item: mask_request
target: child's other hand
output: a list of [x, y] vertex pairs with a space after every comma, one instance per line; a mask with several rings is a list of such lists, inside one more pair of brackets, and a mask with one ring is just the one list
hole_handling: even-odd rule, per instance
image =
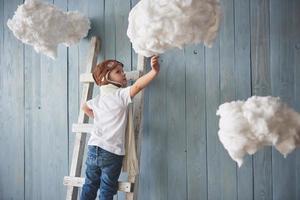
[[86, 115], [90, 117], [90, 118], [94, 118], [94, 114], [92, 109], [91, 109], [87, 106], [86, 102], [82, 105], [82, 109]]
[[159, 72], [160, 68], [158, 61], [159, 56], [152, 56], [151, 59], [151, 66], [152, 70], [156, 72], [157, 74]]

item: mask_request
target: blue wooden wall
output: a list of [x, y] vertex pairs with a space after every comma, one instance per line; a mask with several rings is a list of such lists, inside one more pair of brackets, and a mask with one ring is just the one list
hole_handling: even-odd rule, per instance
[[[245, 99], [252, 95], [270, 95], [279, 96], [292, 107], [300, 112], [300, 0], [221, 0], [224, 19], [217, 39], [212, 49], [206, 48], [202, 45], [188, 45], [182, 50], [174, 49], [160, 56], [161, 72], [156, 80], [146, 90], [144, 122], [144, 137], [142, 147], [139, 199], [146, 200], [300, 200], [300, 150], [295, 151], [285, 159], [271, 147], [263, 149], [254, 155], [246, 157], [244, 164], [240, 169], [230, 158], [217, 138], [218, 119], [215, 113], [218, 105], [224, 102], [239, 99]], [[19, 42], [7, 28], [6, 23], [22, 0], [0, 0], [0, 194], [0, 200], [59, 200], [65, 198], [66, 188], [62, 183], [63, 177], [68, 174], [73, 145], [74, 136], [71, 132], [71, 124], [77, 120], [80, 94], [79, 74], [85, 70], [85, 63], [89, 46], [89, 39], [85, 38], [78, 45], [68, 48], [60, 46], [58, 52], [58, 59], [54, 61], [37, 53], [30, 47]], [[64, 10], [78, 10], [87, 15], [92, 21], [92, 29], [89, 36], [98, 35], [102, 40], [101, 51], [99, 61], [108, 58], [116, 58], [125, 64], [127, 71], [136, 67], [136, 56], [126, 35], [128, 13], [138, 0], [55, 0], [50, 2]], [[124, 194], [119, 194], [119, 199], [124, 199]]]

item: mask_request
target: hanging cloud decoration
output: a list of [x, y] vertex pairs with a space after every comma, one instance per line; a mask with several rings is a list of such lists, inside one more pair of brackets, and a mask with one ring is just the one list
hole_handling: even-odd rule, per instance
[[285, 157], [297, 147], [300, 143], [300, 114], [296, 112], [285, 104], [281, 102], [280, 98], [268, 96], [263, 97], [254, 96], [245, 101], [233, 101], [220, 105], [217, 114], [220, 118], [218, 135], [221, 142], [233, 160], [237, 162], [239, 167], [242, 165], [244, 155], [248, 154], [252, 155], [259, 149], [267, 145], [273, 145]]
[[80, 39], [86, 36], [90, 27], [89, 19], [76, 11], [64, 12], [52, 4], [35, 0], [27, 0], [24, 4], [20, 5], [15, 12], [14, 18], [7, 20], [7, 25], [17, 38], [26, 44], [32, 45], [36, 51], [45, 54], [53, 59], [57, 57], [57, 48], [58, 44], [62, 43], [67, 46], [69, 46], [79, 42]]
[[177, 47], [182, 48], [184, 44], [203, 42], [206, 46], [211, 47], [213, 42], [217, 35], [221, 15], [219, 1], [217, 0], [142, 0], [137, 3], [129, 13], [127, 34], [131, 42], [136, 53], [140, 54], [147, 57], [163, 53], [168, 49]]

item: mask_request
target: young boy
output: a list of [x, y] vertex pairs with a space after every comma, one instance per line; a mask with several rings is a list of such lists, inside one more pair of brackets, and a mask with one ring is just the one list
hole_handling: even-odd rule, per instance
[[86, 164], [86, 173], [85, 182], [83, 186], [80, 199], [83, 200], [95, 200], [99, 187], [100, 189], [99, 200], [112, 200], [118, 189], [118, 179], [121, 171], [123, 158], [125, 153], [124, 147], [125, 137], [125, 132], [127, 121], [127, 107], [132, 102], [132, 98], [144, 88], [156, 77], [159, 72], [158, 56], [153, 56], [151, 59], [151, 71], [141, 77], [131, 86], [126, 87], [127, 85], [127, 80], [123, 68], [123, 64], [115, 60], [107, 60], [97, 65], [93, 72], [93, 77], [97, 85], [100, 85], [100, 95], [86, 102], [82, 107], [83, 111], [90, 117], [94, 118], [94, 125], [95, 129], [88, 142], [88, 148]]

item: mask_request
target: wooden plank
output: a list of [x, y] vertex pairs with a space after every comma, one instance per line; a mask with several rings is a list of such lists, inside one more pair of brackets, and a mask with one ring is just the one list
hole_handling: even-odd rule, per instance
[[116, 57], [116, 36], [115, 17], [114, 13], [115, 11], [114, 7], [115, 1], [113, 0], [111, 1], [105, 1], [104, 19], [105, 29], [104, 27], [105, 32], [104, 37], [104, 48], [103, 48], [105, 59], [115, 59]]
[[42, 168], [39, 161], [42, 157], [40, 149], [39, 143], [42, 139], [41, 130], [42, 130], [41, 123], [41, 77], [41, 65], [40, 67], [41, 56], [37, 54], [31, 46], [25, 46], [25, 111], [25, 161], [25, 175], [26, 173], [25, 182], [25, 199], [41, 199], [41, 194], [42, 190], [40, 190], [41, 181], [40, 178], [42, 175]]
[[[168, 158], [167, 149], [168, 139], [166, 117], [167, 119], [166, 83], [168, 60], [165, 55], [161, 55], [159, 61], [161, 66], [159, 75], [156, 78], [145, 90], [144, 95], [144, 112], [143, 117], [144, 117], [143, 133], [139, 135], [140, 143], [140, 147], [137, 148], [140, 155], [140, 174], [136, 183], [138, 183], [138, 189], [134, 188], [137, 193], [137, 199], [151, 200], [152, 199], [168, 199], [167, 195], [168, 187]], [[147, 68], [150, 68], [149, 64]]]
[[[0, 65], [3, 66], [4, 47], [3, 45], [4, 41], [4, 0], [0, 0]], [[0, 96], [0, 101], [2, 97], [3, 96]], [[1, 85], [1, 81], [0, 83]]]
[[[289, 21], [293, 18], [292, 9], [292, 1], [282, 1], [276, 0], [274, 1], [270, 1], [270, 56], [271, 76], [272, 96], [280, 96], [282, 100], [291, 106], [295, 105], [294, 99], [294, 76], [295, 66], [293, 62], [293, 49], [294, 45], [292, 35], [292, 27], [293, 23]], [[296, 199], [296, 191], [300, 189], [296, 184], [296, 156], [295, 151], [286, 158], [285, 158], [276, 150], [273, 147], [272, 158], [272, 170], [273, 176], [272, 180], [273, 184], [273, 200], [288, 199]], [[297, 79], [300, 77], [295, 77]]]
[[[72, 162], [70, 172], [70, 176], [77, 177], [81, 175], [81, 170], [83, 158], [83, 154], [86, 140], [86, 134], [76, 133], [76, 137], [74, 143], [74, 147], [73, 151]], [[98, 52], [99, 52], [100, 42], [96, 37], [93, 37], [91, 41], [91, 45], [90, 52], [88, 59], [87, 58], [86, 72], [91, 72], [94, 66], [96, 65]], [[92, 97], [93, 87], [93, 83], [88, 83], [83, 85], [83, 90], [81, 100], [81, 105], [85, 102]], [[67, 199], [76, 199], [78, 195], [78, 190], [73, 187], [68, 187], [67, 194]], [[78, 123], [84, 123], [88, 122], [88, 117], [84, 114], [83, 110], [80, 110], [78, 118]]]
[[[294, 96], [294, 107], [296, 111], [300, 112], [300, 78], [299, 80], [300, 74], [300, 19], [299, 17], [300, 1], [296, 0], [291, 1], [292, 7], [290, 11], [292, 14], [292, 28], [293, 26], [292, 33], [292, 41], [293, 47], [292, 45], [293, 53], [292, 51], [293, 56], [292, 61], [293, 59], [294, 71], [294, 82], [295, 86], [294, 87], [295, 91]], [[298, 148], [295, 153], [296, 153], [296, 180], [295, 185], [300, 185], [300, 149]], [[296, 199], [300, 199], [300, 191], [298, 188], [296, 191]]]
[[167, 176], [168, 181], [167, 183], [168, 187], [167, 194], [168, 199], [179, 200], [186, 199], [187, 195], [187, 190], [186, 186], [187, 174], [186, 161], [187, 157], [186, 154], [186, 125], [185, 120], [186, 114], [186, 110], [185, 94], [183, 93], [185, 90], [185, 74], [184, 51], [177, 49], [166, 52], [165, 60], [169, 63], [165, 67], [167, 71], [166, 84], [166, 93], [167, 103], [166, 107], [167, 111], [167, 115], [165, 123], [167, 123], [167, 132], [163, 134], [168, 134], [168, 138], [166, 150], [167, 152], [167, 159], [168, 165]]
[[[149, 106], [149, 98], [148, 98], [151, 88], [156, 86], [156, 80], [154, 83], [150, 84], [144, 92], [144, 100], [143, 117], [142, 121], [143, 125], [140, 131], [138, 138], [136, 138], [137, 144], [137, 154], [139, 163], [140, 171], [135, 180], [134, 195], [134, 199], [139, 199], [148, 200], [152, 198], [152, 200], [156, 193], [150, 192], [152, 187], [158, 187], [162, 186], [160, 190], [165, 191], [163, 187], [167, 186], [162, 184], [163, 181], [151, 182], [156, 179], [154, 172], [151, 176], [151, 172], [155, 171], [154, 166], [157, 166], [153, 163], [160, 160], [157, 156], [156, 160], [150, 159], [156, 156], [152, 150], [154, 149], [150, 147], [151, 143], [150, 139], [153, 136], [151, 131], [151, 136], [150, 138], [149, 130], [150, 126], [147, 124], [151, 124], [151, 127], [157, 127], [149, 117], [150, 114], [148, 104]], [[134, 55], [132, 62], [137, 64], [138, 60], [138, 55]], [[157, 116], [161, 116], [154, 110], [151, 110], [151, 113], [156, 112]], [[157, 94], [160, 91], [156, 90]], [[161, 167], [164, 166], [161, 162]], [[154, 134], [158, 134], [158, 131]], [[150, 169], [149, 166], [153, 166]], [[146, 170], [140, 170], [142, 169], [148, 169]], [[136, 64], [132, 66], [137, 66]], [[151, 155], [154, 154], [154, 156]], [[163, 126], [158, 126], [161, 127]]]
[[6, 0], [1, 2], [1, 23], [2, 27], [0, 29], [1, 37], [0, 41], [2, 55], [1, 56], [0, 79], [0, 112], [1, 120], [0, 127], [1, 131], [0, 138], [0, 145], [1, 149], [0, 154], [1, 163], [0, 172], [1, 179], [0, 180], [0, 199], [24, 199], [24, 180], [25, 176], [23, 167], [25, 163], [24, 156], [24, 109], [24, 89], [23, 91], [24, 83], [24, 57], [23, 44], [16, 39], [13, 34], [8, 28], [6, 24], [7, 20], [12, 17], [18, 5], [23, 2], [19, 0], [14, 0], [10, 1]]
[[[143, 90], [143, 113], [140, 120], [141, 120], [142, 126], [140, 129], [139, 133], [137, 132], [136, 138], [137, 146], [136, 144], [137, 151], [137, 155], [139, 167], [139, 170], [148, 166], [149, 159], [145, 158], [142, 157], [142, 147], [143, 149], [147, 148], [147, 144], [145, 143], [144, 134], [145, 130], [146, 132], [146, 127], [144, 126], [145, 122], [148, 122], [148, 114], [147, 109], [148, 101], [145, 96], [146, 94], [147, 96], [147, 90], [146, 88], [144, 92]], [[147, 187], [149, 184], [150, 185], [148, 180], [149, 180], [148, 176], [145, 174], [149, 174], [149, 170], [140, 171], [138, 175], [135, 178], [134, 192], [133, 199], [142, 199], [147, 200], [145, 199], [151, 198], [151, 194], [147, 192], [145, 193], [141, 190], [146, 189], [146, 190], [150, 187]], [[142, 59], [139, 59], [140, 55], [136, 54], [132, 47], [131, 45], [131, 66], [135, 66], [137, 67], [132, 67], [132, 69], [144, 68], [144, 71], [146, 68], [146, 58]], [[138, 0], [130, 0], [131, 4], [130, 2], [131, 9], [140, 1]], [[146, 184], [148, 185], [145, 187], [144, 185]], [[144, 194], [150, 194], [145, 196]], [[141, 61], [141, 63], [138, 62]], [[143, 66], [145, 67], [140, 67]], [[147, 177], [144, 176], [146, 175]]]
[[206, 123], [206, 107], [205, 84], [205, 68], [204, 45], [190, 45], [185, 48], [186, 82], [186, 125], [187, 143], [186, 147], [187, 155], [187, 196], [191, 199], [207, 199], [207, 168]]
[[[102, 46], [105, 47], [105, 26], [104, 22], [105, 6], [106, 1], [104, 0], [90, 0], [86, 2], [85, 1], [81, 3], [86, 4], [88, 9], [87, 11], [88, 16], [91, 22], [91, 29], [90, 29], [88, 38], [95, 36], [100, 37], [102, 41]], [[104, 51], [100, 51], [99, 56], [98, 54], [97, 61], [98, 63], [103, 61], [104, 59]], [[97, 95], [97, 93], [93, 94], [96, 95]], [[96, 85], [93, 86], [97, 87]]]
[[[5, 117], [4, 114], [3, 109], [4, 103], [4, 99], [2, 94], [4, 93], [3, 82], [3, 78], [5, 73], [6, 67], [4, 64], [4, 0], [0, 0], [0, 66], [3, 66], [1, 67], [0, 68], [0, 94], [1, 92], [0, 99], [0, 118], [2, 119]], [[0, 120], [0, 129], [3, 130], [4, 130], [4, 121], [5, 120]], [[2, 191], [3, 189], [0, 189], [0, 198], [4, 198], [4, 192]], [[0, 180], [0, 188], [2, 188], [2, 185], [4, 185], [4, 182]], [[5, 173], [0, 170], [0, 175], [2, 176], [3, 174], [3, 177]], [[0, 136], [0, 144], [2, 144], [2, 136]], [[3, 154], [0, 153], [0, 156], [2, 160], [3, 158]]]
[[[82, 187], [84, 183], [85, 178], [81, 177], [77, 177], [65, 176], [64, 179], [64, 185], [76, 187]], [[119, 182], [118, 185], [118, 190], [120, 191], [129, 193], [132, 192], [132, 191], [134, 184], [130, 182]]]
[[[4, 69], [5, 71], [6, 67], [4, 64], [4, 0], [0, 0], [0, 66], [3, 66], [1, 67], [0, 68], [0, 93], [3, 94], [4, 89], [3, 86], [3, 74], [5, 74]], [[2, 119], [5, 117], [4, 114], [3, 110], [4, 100], [3, 96], [4, 95], [0, 95], [0, 110], [1, 110], [0, 114], [0, 118]], [[1, 130], [4, 130], [4, 120], [0, 120], [0, 126]], [[4, 198], [4, 192], [0, 189], [0, 198]], [[0, 181], [0, 188], [1, 188], [4, 183]], [[0, 175], [2, 176], [4, 173], [1, 172], [3, 170], [0, 170]], [[2, 145], [2, 138], [0, 135], [0, 142]], [[1, 158], [3, 158], [3, 154], [0, 153]]]
[[220, 57], [219, 53], [220, 45], [219, 38], [217, 38], [212, 48], [205, 48], [205, 55], [206, 77], [206, 112], [207, 120], [206, 118], [207, 140], [207, 168], [208, 200], [222, 199], [221, 187], [220, 178], [223, 169], [221, 169], [220, 154], [218, 153], [222, 147], [219, 141], [217, 133], [218, 131], [218, 118], [215, 113], [220, 103], [220, 92], [219, 88], [220, 82], [220, 63], [219, 61]]
[[[236, 99], [246, 99], [251, 96], [251, 83], [250, 44], [250, 15], [249, 8], [250, 4], [249, 0], [243, 1], [234, 1], [234, 12], [235, 32], [234, 30], [235, 40], [235, 77]], [[253, 156], [245, 156], [243, 166], [237, 170], [237, 199], [246, 200], [253, 200]]]
[[[292, 38], [292, 45], [293, 43], [292, 49], [292, 53], [293, 55], [292, 60], [294, 68], [294, 85], [295, 83], [294, 90], [294, 107], [296, 111], [300, 112], [300, 78], [299, 80], [300, 74], [300, 19], [299, 15], [300, 1], [296, 0], [291, 1], [292, 7], [290, 11], [292, 14], [292, 27], [293, 27], [291, 36]], [[295, 153], [296, 153], [296, 180], [295, 185], [300, 185], [300, 149], [298, 148]], [[296, 199], [300, 199], [300, 191], [298, 188], [296, 191]]]
[[[250, 0], [250, 10], [251, 32], [251, 55], [252, 77], [252, 95], [271, 95], [270, 76], [270, 65], [269, 60], [270, 56], [269, 47], [269, 0], [264, 1], [254, 0], [255, 1]], [[266, 147], [258, 152], [253, 156], [254, 186], [254, 200], [262, 199], [271, 200], [272, 198], [272, 163], [271, 159], [272, 157], [272, 152], [270, 147]]]
[[126, 34], [128, 25], [128, 16], [130, 9], [130, 0], [114, 0], [114, 7], [115, 25], [115, 29], [116, 33], [115, 38], [116, 41], [115, 45], [115, 53], [116, 59], [123, 63], [125, 71], [130, 71], [132, 70], [131, 59], [131, 44]]
[[72, 127], [72, 132], [77, 133], [91, 133], [94, 129], [94, 128], [93, 124], [85, 123], [81, 123], [83, 124], [73, 124]]
[[[235, 86], [236, 88], [234, 73], [235, 75], [234, 50], [234, 0], [224, 1], [222, 3], [223, 13], [224, 11], [223, 25], [220, 29], [220, 64], [221, 62], [220, 71], [220, 103], [231, 101], [236, 99], [235, 92]], [[220, 154], [220, 164], [221, 172], [220, 177], [222, 199], [227, 200], [232, 200], [237, 199], [237, 176], [236, 178], [237, 170], [237, 166], [235, 162], [230, 158], [228, 152], [222, 147], [218, 153]], [[227, 183], [230, 182], [230, 184]]]
[[[141, 76], [142, 72], [135, 70], [137, 71], [129, 71], [125, 72], [126, 76], [128, 81], [132, 80], [136, 80]], [[86, 83], [89, 82], [94, 82], [94, 80], [92, 74], [93, 73], [85, 73], [80, 75], [80, 82]]]
[[42, 193], [45, 190], [41, 190], [41, 184], [42, 186], [41, 178], [43, 175], [43, 167], [41, 167], [41, 159], [45, 156], [42, 155], [40, 143], [43, 139], [43, 134], [41, 134], [43, 129], [41, 125], [42, 121], [41, 116], [42, 116], [41, 95], [42, 90], [41, 69], [41, 54], [36, 53], [32, 46], [25, 45], [25, 57], [24, 61], [25, 67], [24, 75], [25, 81], [25, 116], [24, 114], [25, 120], [25, 171], [25, 199], [42, 199]]

